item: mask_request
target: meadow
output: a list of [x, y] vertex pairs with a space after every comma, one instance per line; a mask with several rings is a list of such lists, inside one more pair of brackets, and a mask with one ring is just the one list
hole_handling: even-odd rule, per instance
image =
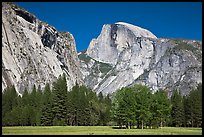
[[175, 127], [164, 127], [156, 129], [118, 129], [117, 127], [107, 126], [14, 126], [12, 127], [2, 127], [2, 134], [5, 135], [202, 135], [202, 128], [193, 128]]

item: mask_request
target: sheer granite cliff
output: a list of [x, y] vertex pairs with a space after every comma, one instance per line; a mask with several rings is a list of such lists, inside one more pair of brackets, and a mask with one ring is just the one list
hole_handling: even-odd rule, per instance
[[86, 52], [78, 54], [81, 61], [81, 70], [83, 74], [83, 77], [85, 84], [97, 92], [97, 93], [102, 92], [106, 94], [115, 92], [116, 90], [126, 86], [130, 86], [136, 83], [140, 83], [148, 86], [155, 91], [159, 89], [163, 89], [169, 91], [169, 96], [173, 90], [178, 89], [181, 91], [182, 95], [188, 94], [189, 91], [195, 87], [198, 83], [202, 83], [202, 41], [174, 39], [168, 39], [158, 38], [148, 30], [127, 23], [119, 22], [114, 24], [106, 24], [104, 25], [100, 34], [97, 39], [94, 38], [91, 42]]
[[23, 92], [25, 88], [31, 89], [33, 85], [44, 87], [46, 83], [50, 83], [54, 82], [59, 75], [66, 74], [67, 82], [68, 89], [72, 88], [76, 82], [83, 83], [81, 74], [80, 69], [80, 65], [79, 60], [77, 55], [76, 46], [74, 38], [72, 34], [68, 32], [59, 32], [53, 27], [46, 23], [39, 20], [35, 16], [11, 3], [2, 3], [2, 90], [8, 86], [15, 85], [17, 91], [20, 95]]
[[51, 83], [55, 81], [59, 75], [66, 74], [68, 90], [72, 88], [77, 83], [86, 85], [98, 93], [101, 92], [105, 94], [112, 93], [123, 87], [130, 86], [136, 83], [140, 83], [148, 86], [155, 91], [159, 89], [167, 90], [170, 96], [173, 90], [179, 89], [183, 95], [188, 94], [190, 90], [197, 86], [198, 83], [202, 83], [202, 42], [194, 40], [170, 39], [158, 38], [151, 32], [146, 29], [123, 22], [118, 22], [114, 24], [105, 24], [99, 36], [91, 41], [88, 48], [85, 52], [77, 54], [75, 41], [73, 35], [68, 32], [58, 32], [53, 26], [41, 21], [33, 15], [25, 10], [18, 7], [10, 3], [2, 3], [2, 90], [9, 86], [14, 85], [19, 94], [23, 93], [24, 89], [28, 88], [30, 92], [34, 84], [43, 88], [46, 83]]

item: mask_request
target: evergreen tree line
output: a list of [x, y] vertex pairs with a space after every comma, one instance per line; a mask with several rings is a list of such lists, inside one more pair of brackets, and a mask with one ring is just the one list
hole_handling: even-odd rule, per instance
[[112, 118], [116, 121], [118, 126], [123, 127], [130, 128], [135, 127], [143, 129], [144, 128], [156, 128], [165, 126], [182, 127], [202, 127], [202, 84], [199, 84], [196, 89], [193, 89], [187, 96], [182, 96], [178, 90], [175, 90], [169, 99], [166, 91], [160, 90], [157, 91], [153, 94], [150, 89], [146, 86], [140, 85], [135, 85], [131, 87], [126, 87], [118, 90], [114, 96], [112, 103], [112, 107], [111, 111], [113, 115], [112, 114]]
[[2, 125], [5, 126], [50, 126], [54, 125], [57, 126], [61, 125], [84, 126], [107, 125], [110, 120], [110, 115], [111, 101], [109, 95], [105, 96], [101, 93], [97, 94], [84, 86], [80, 86], [77, 84], [73, 87], [71, 91], [67, 92], [67, 88], [65, 75], [58, 78], [53, 84], [52, 91], [49, 84], [47, 84], [42, 92], [39, 86], [37, 90], [34, 84], [32, 92], [28, 92], [26, 88], [22, 96], [23, 97], [18, 96], [14, 86], [6, 88], [2, 95]]
[[34, 84], [32, 92], [28, 92], [26, 88], [22, 96], [23, 97], [18, 96], [14, 86], [6, 88], [2, 95], [2, 126], [49, 126], [56, 125], [85, 126], [108, 125], [117, 125], [121, 127], [132, 128], [134, 127], [143, 129], [144, 128], [156, 128], [166, 126], [202, 127], [202, 84], [198, 85], [198, 87], [190, 92], [187, 96], [181, 96], [180, 91], [173, 91], [172, 97], [168, 99], [167, 92], [161, 90], [157, 91], [153, 94], [147, 86], [139, 85], [135, 85], [131, 87], [126, 87], [119, 90], [112, 95], [103, 96], [101, 92], [98, 95], [90, 89], [82, 85], [82, 87], [76, 83], [72, 90], [67, 92], [67, 88], [65, 75], [58, 77], [57, 82], [54, 82], [51, 91], [50, 85], [47, 83], [43, 91], [38, 86], [37, 90]]

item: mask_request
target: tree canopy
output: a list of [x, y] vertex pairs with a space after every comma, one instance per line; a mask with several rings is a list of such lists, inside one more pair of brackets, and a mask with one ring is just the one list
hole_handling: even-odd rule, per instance
[[124, 87], [118, 90], [113, 94], [103, 95], [103, 92], [97, 93], [83, 85], [79, 85], [77, 82], [69, 92], [67, 89], [67, 84], [65, 75], [63, 74], [53, 83], [51, 88], [48, 82], [42, 90], [40, 86], [34, 85], [31, 91], [27, 91], [26, 87], [21, 98], [17, 93], [14, 86], [6, 88], [2, 93], [2, 126], [47, 126], [58, 125], [56, 126], [65, 125], [75, 126], [118, 125], [119, 127], [134, 128], [156, 128], [166, 126], [175, 126], [202, 127], [202, 84], [200, 84], [187, 95], [182, 97], [178, 90], [173, 91], [171, 98], [168, 97], [166, 90], [159, 90], [155, 92], [151, 91], [149, 87], [137, 84], [131, 87]]

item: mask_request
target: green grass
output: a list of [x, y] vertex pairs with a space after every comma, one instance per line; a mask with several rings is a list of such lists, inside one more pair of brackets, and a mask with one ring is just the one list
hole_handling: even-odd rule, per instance
[[19, 126], [17, 127], [2, 127], [2, 134], [5, 135], [202, 135], [202, 128], [188, 128], [170, 127], [166, 127], [155, 129], [115, 129], [110, 126], [34, 126], [22, 126], [24, 127]]

